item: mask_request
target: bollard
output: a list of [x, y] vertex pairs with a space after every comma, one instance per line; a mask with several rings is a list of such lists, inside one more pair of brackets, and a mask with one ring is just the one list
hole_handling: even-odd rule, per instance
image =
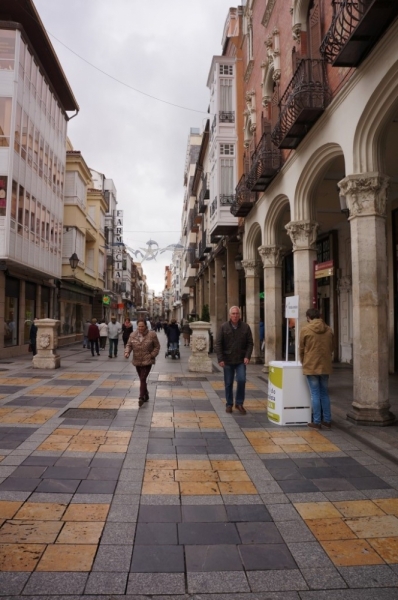
[[42, 369], [55, 369], [60, 367], [61, 363], [61, 357], [56, 352], [58, 344], [58, 337], [57, 328], [60, 322], [60, 321], [52, 319], [40, 319], [34, 322], [36, 323], [38, 329], [37, 334], [37, 354], [33, 358], [33, 368]]

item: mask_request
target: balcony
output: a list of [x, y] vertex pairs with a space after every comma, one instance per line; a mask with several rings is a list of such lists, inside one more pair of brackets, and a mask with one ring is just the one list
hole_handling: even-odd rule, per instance
[[202, 220], [202, 216], [198, 211], [198, 207], [195, 203], [195, 206], [190, 210], [188, 218], [188, 230], [192, 232], [198, 232], [199, 228], [199, 224], [200, 224]]
[[198, 200], [198, 212], [202, 214], [205, 213], [206, 209], [207, 209], [207, 205], [205, 201], [209, 199], [210, 191], [208, 188], [207, 178], [207, 174], [205, 177], [202, 177], [202, 185]]
[[198, 252], [198, 259], [201, 263], [202, 262], [206, 259], [206, 255], [211, 252], [212, 248], [211, 244], [208, 240], [207, 232], [205, 229], [202, 233], [202, 238], [200, 242], [199, 241]]
[[256, 194], [250, 190], [247, 186], [247, 176], [243, 175], [240, 180], [236, 188], [236, 198], [235, 202], [231, 205], [230, 210], [231, 214], [236, 217], [246, 217], [249, 213], [254, 205], [256, 201]]
[[281, 165], [281, 151], [275, 147], [271, 139], [270, 125], [267, 125], [267, 131], [264, 132], [256, 149], [252, 156], [251, 163], [251, 168], [247, 176], [246, 187], [253, 192], [264, 192], [280, 169]]
[[335, 66], [350, 67], [358, 67], [374, 46], [388, 27], [398, 15], [398, 2], [389, 0], [334, 0], [334, 15], [331, 26], [322, 43], [320, 49], [325, 61]]
[[233, 111], [219, 111], [219, 122], [222, 123], [235, 123], [235, 112]]
[[235, 201], [235, 195], [233, 194], [228, 195], [226, 194], [221, 194], [220, 197], [220, 205], [223, 206], [231, 206]]
[[279, 118], [271, 134], [272, 141], [279, 149], [295, 149], [322, 114], [330, 101], [330, 94], [326, 79], [325, 66], [323, 59], [302, 59], [299, 63], [293, 77], [278, 104], [279, 110]]

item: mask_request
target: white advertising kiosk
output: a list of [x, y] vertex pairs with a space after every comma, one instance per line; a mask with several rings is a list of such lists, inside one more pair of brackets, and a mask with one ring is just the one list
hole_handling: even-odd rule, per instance
[[[309, 388], [305, 377], [302, 372], [302, 366], [298, 360], [298, 342], [299, 338], [298, 323], [299, 296], [287, 297], [285, 316], [287, 320], [286, 327], [286, 361], [273, 361], [269, 363], [268, 406], [268, 418], [273, 423], [286, 426], [301, 425], [311, 422], [311, 404]], [[289, 319], [295, 319], [295, 361], [288, 361], [288, 331]]]

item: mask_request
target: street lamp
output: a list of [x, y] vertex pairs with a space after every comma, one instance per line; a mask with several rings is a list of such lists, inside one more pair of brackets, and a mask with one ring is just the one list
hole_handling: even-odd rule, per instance
[[69, 259], [69, 261], [72, 271], [75, 271], [79, 263], [79, 259], [76, 253], [77, 252], [74, 252]]
[[239, 253], [235, 256], [234, 260], [235, 268], [237, 271], [241, 271], [243, 269], [242, 260], [243, 256]]

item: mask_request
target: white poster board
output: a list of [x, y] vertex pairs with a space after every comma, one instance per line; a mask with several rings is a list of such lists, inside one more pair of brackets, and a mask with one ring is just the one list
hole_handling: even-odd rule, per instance
[[289, 319], [295, 319], [295, 361], [297, 364], [298, 350], [298, 336], [299, 334], [298, 329], [299, 307], [299, 295], [294, 296], [286, 297], [285, 302], [285, 318], [287, 319], [286, 326], [286, 362], [288, 362], [289, 346]]

